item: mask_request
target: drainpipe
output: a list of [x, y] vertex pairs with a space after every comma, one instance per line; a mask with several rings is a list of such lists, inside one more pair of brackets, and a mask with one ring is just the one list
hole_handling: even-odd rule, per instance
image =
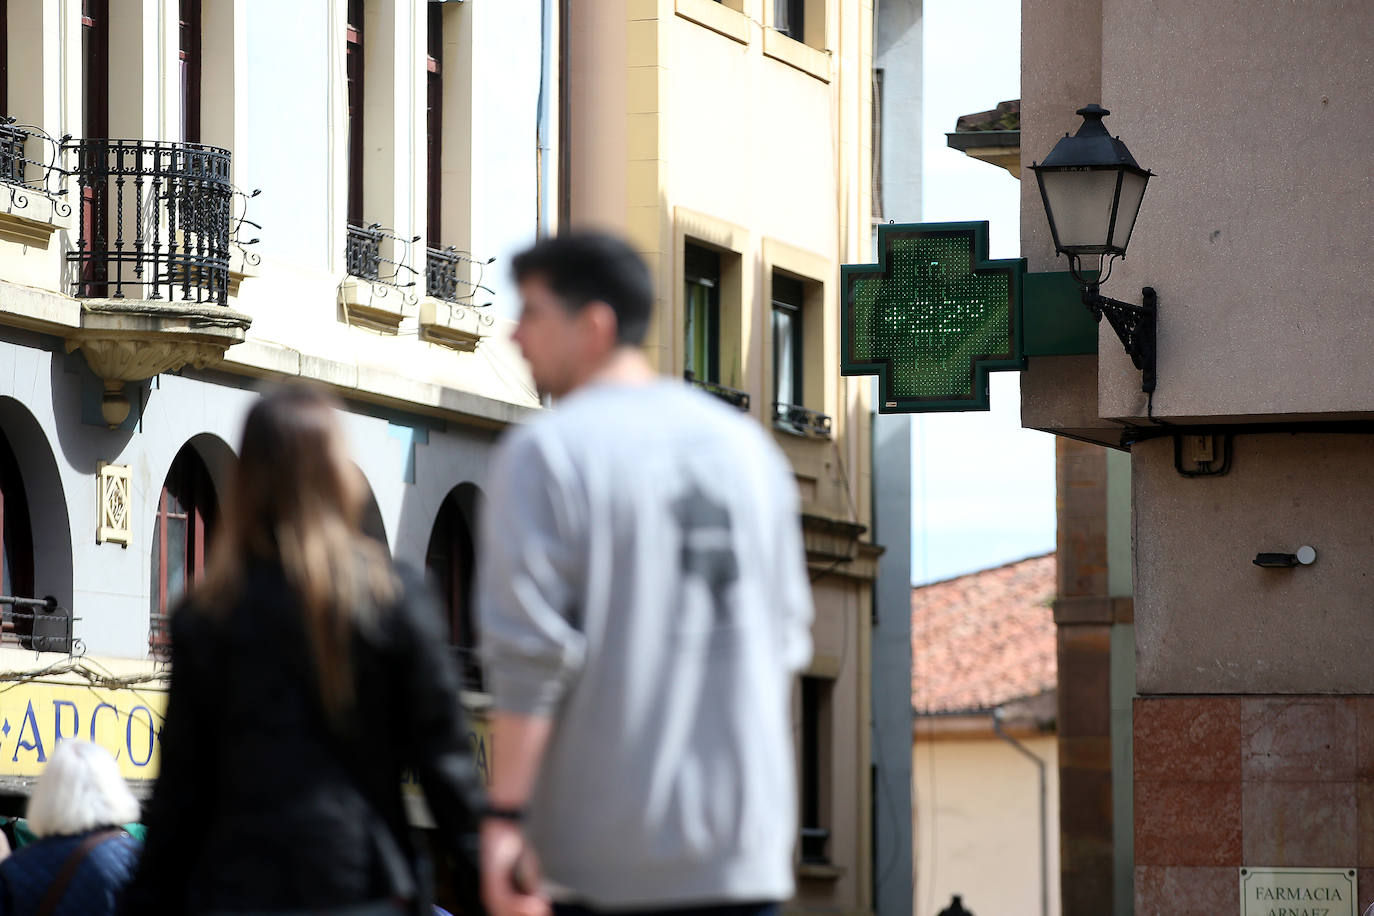
[[557, 46], [555, 32], [555, 0], [540, 0], [541, 26], [541, 54], [539, 92], [537, 107], [537, 192], [536, 234], [541, 237], [550, 234], [556, 223], [556, 196], [550, 193], [553, 155], [550, 139], [553, 126]]
[[1041, 916], [1049, 916], [1049, 872], [1047, 830], [1047, 770], [1045, 762], [1020, 742], [1005, 732], [1002, 726], [1004, 710], [999, 706], [991, 711], [992, 725], [995, 734], [1036, 765], [1038, 771], [1040, 824], [1039, 831], [1041, 870]]

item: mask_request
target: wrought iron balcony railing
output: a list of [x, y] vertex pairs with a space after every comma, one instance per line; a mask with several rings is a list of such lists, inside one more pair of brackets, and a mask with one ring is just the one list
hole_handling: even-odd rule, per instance
[[684, 373], [685, 380], [691, 385], [717, 397], [729, 404], [744, 412], [748, 412], [750, 408], [750, 395], [746, 392], [713, 382], [706, 381], [695, 377], [691, 371]]
[[439, 249], [430, 247], [426, 253], [426, 295], [443, 301], [471, 305], [478, 292], [483, 291], [489, 294], [494, 292], [482, 283], [483, 273], [486, 266], [494, 262], [495, 257], [484, 261], [472, 257], [466, 252], [450, 247]]
[[74, 643], [72, 635], [73, 619], [71, 612], [59, 606], [55, 598], [50, 597], [39, 599], [0, 595], [0, 645], [16, 645], [37, 651], [74, 653]]
[[406, 239], [384, 228], [377, 222], [365, 227], [351, 224], [347, 226], [345, 265], [348, 274], [355, 277], [400, 288], [415, 287], [418, 273], [411, 265], [411, 247], [420, 237]]
[[55, 139], [39, 128], [20, 124], [12, 117], [0, 116], [0, 183], [8, 186], [12, 207], [19, 212], [27, 210], [30, 202], [25, 191], [35, 191], [53, 198], [53, 213], [64, 218], [71, 215], [71, 204], [55, 199], [66, 196], [64, 181], [67, 174], [60, 164], [62, 149], [69, 138]]
[[79, 245], [66, 256], [75, 266], [74, 295], [86, 298], [133, 298], [227, 305], [229, 249], [233, 188], [230, 182], [230, 152], [201, 144], [87, 138], [63, 145], [69, 151], [80, 190]]
[[779, 402], [774, 402], [774, 419], [775, 425], [789, 432], [821, 438], [830, 438], [832, 430], [832, 421], [830, 416], [801, 406]]

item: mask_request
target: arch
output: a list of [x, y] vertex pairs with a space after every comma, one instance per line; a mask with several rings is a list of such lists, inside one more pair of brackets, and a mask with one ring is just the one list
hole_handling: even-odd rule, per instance
[[32, 577], [28, 597], [53, 596], [61, 606], [71, 609], [74, 595], [71, 527], [61, 473], [48, 439], [37, 419], [20, 401], [0, 395], [0, 439], [4, 440], [12, 460], [10, 472], [21, 480], [28, 523], [29, 544], [32, 556]]
[[474, 623], [473, 586], [480, 547], [477, 522], [483, 497], [480, 488], [468, 481], [453, 488], [442, 501], [431, 531], [425, 556], [425, 564], [439, 592], [447, 612], [448, 636], [461, 664], [465, 685], [481, 690], [481, 673], [477, 657], [478, 642]]
[[154, 514], [151, 538], [149, 640], [150, 650], [155, 657], [165, 657], [170, 647], [169, 614], [185, 590], [203, 577], [212, 546], [219, 501], [214, 478], [202, 450], [208, 451], [218, 464], [225, 457], [216, 451], [214, 443], [224, 444], [216, 436], [204, 434], [190, 440], [178, 451], [165, 476]]
[[361, 529], [363, 534], [377, 541], [390, 550], [385, 524], [374, 492], [370, 481], [360, 468], [355, 464], [359, 475], [364, 484], [365, 498], [361, 519]]

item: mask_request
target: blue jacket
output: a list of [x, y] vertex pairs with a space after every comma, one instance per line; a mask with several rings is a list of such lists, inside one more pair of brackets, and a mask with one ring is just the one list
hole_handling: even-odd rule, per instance
[[[122, 889], [130, 879], [141, 852], [142, 843], [125, 834], [120, 834], [103, 842], [92, 850], [78, 867], [55, 911], [54, 916], [113, 916]], [[80, 844], [85, 834], [47, 837], [22, 848], [0, 863], [0, 916], [31, 916], [36, 912], [49, 888], [67, 860]]]

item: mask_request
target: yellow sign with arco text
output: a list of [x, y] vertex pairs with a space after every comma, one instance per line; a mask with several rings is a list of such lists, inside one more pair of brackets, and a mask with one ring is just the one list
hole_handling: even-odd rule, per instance
[[40, 775], [59, 741], [76, 737], [102, 745], [117, 761], [122, 775], [128, 780], [151, 780], [157, 777], [160, 755], [160, 739], [167, 698], [165, 691], [152, 688], [102, 688], [80, 685], [27, 682], [0, 687], [0, 776], [30, 777]]

